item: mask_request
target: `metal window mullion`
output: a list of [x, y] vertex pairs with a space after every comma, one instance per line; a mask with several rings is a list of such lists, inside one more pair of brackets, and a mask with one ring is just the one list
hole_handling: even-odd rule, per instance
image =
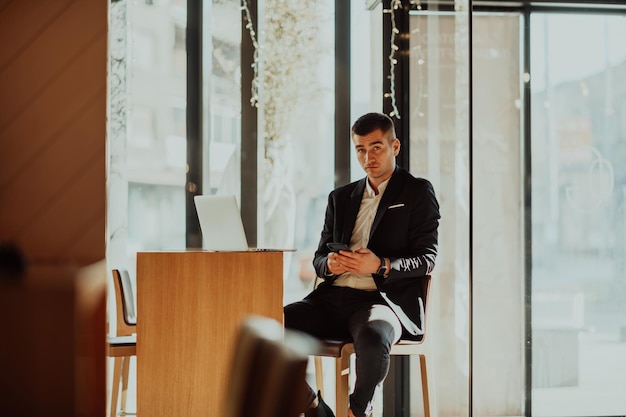
[[334, 147], [335, 153], [334, 157], [335, 167], [335, 186], [345, 185], [350, 182], [350, 154], [351, 150], [350, 133], [351, 124], [350, 120], [351, 114], [351, 64], [350, 60], [351, 50], [351, 30], [350, 17], [351, 6], [350, 1], [335, 1], [335, 142]]
[[186, 36], [187, 68], [186, 89], [187, 105], [186, 118], [187, 150], [187, 162], [188, 168], [186, 176], [185, 193], [186, 239], [186, 248], [202, 248], [202, 237], [193, 199], [195, 195], [202, 193], [203, 187], [202, 174], [204, 149], [202, 144], [203, 132], [202, 119], [203, 108], [202, 95], [203, 86], [202, 69], [203, 46], [202, 37], [203, 14], [202, 0], [187, 0], [187, 21]]
[[[240, 53], [241, 67], [241, 159], [240, 164], [241, 186], [241, 205], [240, 210], [248, 244], [255, 247], [258, 243], [258, 222], [257, 218], [258, 200], [258, 108], [251, 105], [252, 92], [251, 88], [254, 76], [253, 64], [254, 60], [254, 48], [249, 31], [246, 27], [248, 23], [243, 12], [241, 23], [241, 49]], [[259, 25], [258, 18], [258, 0], [246, 0], [250, 13], [250, 17], [257, 33]]]

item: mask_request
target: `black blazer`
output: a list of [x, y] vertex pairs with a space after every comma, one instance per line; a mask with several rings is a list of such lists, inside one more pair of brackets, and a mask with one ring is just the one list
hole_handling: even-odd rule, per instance
[[[413, 177], [407, 170], [396, 167], [381, 200], [372, 225], [368, 246], [376, 255], [389, 258], [391, 262], [391, 270], [387, 278], [377, 274], [372, 274], [378, 289], [382, 296], [399, 318], [404, 328], [403, 338], [412, 339], [420, 339], [423, 334], [424, 308], [424, 280], [420, 278], [431, 273], [434, 268], [438, 242], [439, 206], [431, 183], [427, 179]], [[366, 185], [367, 177], [336, 189], [329, 194], [324, 223], [318, 248], [314, 256], [313, 265], [318, 276], [325, 280], [319, 287], [329, 285], [336, 279], [336, 275], [327, 276], [327, 257], [330, 251], [325, 245], [330, 242], [340, 242], [349, 244]]]

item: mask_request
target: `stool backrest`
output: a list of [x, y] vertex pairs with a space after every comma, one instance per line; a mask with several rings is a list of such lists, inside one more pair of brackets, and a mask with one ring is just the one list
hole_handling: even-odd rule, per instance
[[119, 269], [112, 269], [115, 290], [117, 321], [117, 336], [127, 336], [136, 333], [136, 314], [135, 305], [131, 281], [127, 270]]

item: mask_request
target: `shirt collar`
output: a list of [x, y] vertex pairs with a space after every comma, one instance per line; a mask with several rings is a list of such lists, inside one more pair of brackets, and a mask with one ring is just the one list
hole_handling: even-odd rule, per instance
[[[376, 196], [376, 195], [373, 188], [372, 187], [369, 182], [369, 180], [366, 176], [366, 191], [369, 197], [372, 198]], [[391, 177], [381, 183], [378, 187], [379, 192], [379, 196], [383, 194], [388, 184]]]

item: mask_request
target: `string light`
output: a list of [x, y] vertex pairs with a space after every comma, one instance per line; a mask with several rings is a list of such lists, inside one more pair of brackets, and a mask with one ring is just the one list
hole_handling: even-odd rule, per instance
[[421, 2], [420, 0], [410, 0], [410, 4], [416, 7], [417, 10], [421, 10], [422, 9]]
[[392, 108], [392, 112], [388, 115], [391, 117], [402, 118], [397, 107], [395, 85], [395, 67], [398, 61], [395, 56], [399, 48], [395, 42], [396, 36], [400, 33], [396, 25], [395, 16], [394, 11], [402, 7], [402, 0], [391, 0], [391, 9], [386, 9], [382, 12], [390, 14], [391, 24], [390, 49], [389, 60], [389, 73], [388, 78], [390, 81], [390, 91], [384, 94], [384, 98], [390, 98]]
[[258, 83], [259, 61], [259, 47], [250, 12], [247, 0], [241, 0], [240, 10], [242, 10], [245, 16], [247, 22], [245, 28], [248, 29], [254, 50], [253, 55], [253, 62], [251, 66], [253, 70], [253, 77], [251, 83], [251, 93], [250, 104], [254, 107], [258, 107]]
[[[391, 24], [390, 49], [389, 60], [389, 73], [388, 78], [390, 81], [390, 91], [384, 94], [384, 98], [389, 98], [391, 102], [392, 110], [389, 116], [400, 119], [401, 117], [396, 100], [395, 71], [395, 67], [398, 62], [396, 56], [396, 52], [400, 49], [396, 42], [396, 36], [400, 33], [396, 24], [394, 11], [402, 7], [402, 0], [392, 0], [390, 5], [392, 9], [386, 9], [382, 12], [390, 14]], [[245, 28], [248, 29], [252, 43], [254, 48], [252, 68], [253, 68], [253, 78], [251, 82], [251, 97], [250, 102], [252, 106], [258, 107], [258, 83], [259, 61], [259, 47], [247, 0], [241, 0], [241, 4], [240, 8], [244, 13], [247, 22]], [[421, 4], [420, 0], [410, 0], [411, 5], [416, 6], [417, 10], [421, 10]]]
[[[415, 85], [415, 89], [418, 93], [415, 98], [411, 102], [412, 112], [411, 117], [424, 117], [424, 113], [422, 109], [423, 100], [429, 95], [425, 92], [424, 81], [424, 70], [426, 62], [422, 45], [423, 40], [418, 38], [421, 36], [420, 24], [421, 18], [415, 19], [415, 27], [411, 31], [411, 37], [415, 36], [416, 38], [415, 44], [411, 49], [412, 63], [414, 62], [418, 65], [411, 66], [411, 68], [416, 68], [414, 72], [415, 76], [411, 78], [411, 82], [412, 86]], [[411, 0], [411, 4], [417, 8], [417, 10], [422, 10], [420, 1]]]

